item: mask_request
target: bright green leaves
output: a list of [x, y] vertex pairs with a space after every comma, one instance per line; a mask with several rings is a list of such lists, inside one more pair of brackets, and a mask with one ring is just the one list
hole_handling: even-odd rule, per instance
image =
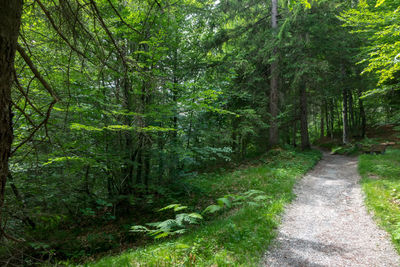
[[400, 52], [400, 37], [399, 28], [400, 14], [398, 11], [398, 5], [393, 1], [378, 0], [373, 8], [361, 2], [358, 9], [351, 9], [345, 12], [341, 15], [341, 19], [345, 22], [345, 26], [351, 27], [353, 33], [355, 33], [366, 39], [366, 44], [364, 45], [363, 58], [361, 62], [365, 67], [363, 73], [374, 73], [378, 78], [377, 84], [379, 88], [368, 92], [368, 94], [385, 92], [391, 89], [399, 89], [398, 82], [396, 79], [396, 73], [400, 71], [400, 64], [396, 61], [396, 57]]
[[[132, 226], [130, 231], [137, 233], [146, 233], [156, 239], [178, 234], [182, 234], [186, 232], [187, 225], [193, 224], [197, 224], [204, 218], [201, 214], [194, 212], [190, 213], [180, 213], [176, 214], [174, 219], [169, 219], [159, 222], [149, 223], [145, 224], [150, 227], [139, 225]], [[208, 206], [203, 210], [202, 214], [212, 214], [224, 210], [229, 210], [232, 208], [247, 204], [247, 205], [259, 207], [260, 206], [265, 206], [270, 198], [266, 194], [266, 193], [260, 190], [250, 190], [240, 194], [231, 194], [217, 199], [217, 204]], [[178, 212], [189, 208], [180, 204], [171, 204], [158, 210], [158, 212], [172, 210]]]
[[223, 197], [217, 199], [217, 203], [209, 206], [204, 209], [203, 214], [212, 214], [224, 210], [228, 210], [232, 208], [244, 205], [257, 206], [261, 206], [266, 205], [268, 200], [270, 197], [266, 195], [266, 193], [260, 190], [255, 190], [253, 189], [246, 192], [238, 194], [230, 194]]
[[163, 132], [176, 131], [176, 129], [156, 126], [136, 127], [131, 126], [127, 125], [109, 125], [101, 128], [77, 123], [72, 123], [70, 127], [71, 130], [76, 130], [80, 131], [81, 130], [98, 132], [106, 130], [113, 131], [126, 131], [135, 130], [139, 132]]
[[[149, 228], [145, 226], [137, 225], [131, 227], [131, 232], [140, 233], [146, 233], [156, 239], [167, 237], [172, 235], [181, 234], [185, 233], [187, 225], [194, 224], [198, 224], [203, 218], [200, 214], [196, 213], [177, 213], [174, 219], [168, 219], [160, 222], [148, 223], [146, 225], [152, 228]], [[175, 212], [181, 211], [188, 208], [179, 204], [172, 204], [158, 210], [159, 211], [165, 211], [172, 210]]]
[[171, 204], [167, 206], [158, 210], [159, 211], [163, 211], [171, 209], [176, 212], [179, 211], [186, 209], [187, 209], [187, 206], [183, 206], [180, 204]]
[[378, 7], [382, 5], [385, 1], [386, 0], [378, 0], [375, 6], [376, 7]]

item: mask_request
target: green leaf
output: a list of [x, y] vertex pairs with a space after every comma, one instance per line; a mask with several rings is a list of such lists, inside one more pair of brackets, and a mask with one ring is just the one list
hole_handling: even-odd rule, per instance
[[265, 195], [258, 195], [260, 196], [256, 196], [254, 199], [254, 201], [258, 202], [263, 201], [270, 199], [271, 198]]
[[230, 200], [228, 198], [224, 197], [222, 198], [217, 199], [217, 204], [222, 207], [224, 207], [224, 204], [227, 208], [231, 208], [232, 205], [230, 204], [232, 204]]
[[173, 209], [175, 212], [178, 211], [183, 210], [187, 208], [187, 206], [183, 206], [180, 204], [171, 204], [158, 210], [159, 211], [164, 211], [169, 209]]
[[208, 206], [205, 210], [204, 208], [203, 214], [210, 213], [214, 213], [221, 210], [222, 208], [221, 206], [217, 205], [212, 205]]
[[132, 226], [130, 230], [132, 232], [148, 232], [150, 231], [147, 227], [139, 225], [134, 225], [136, 226]]
[[384, 0], [378, 0], [375, 6], [375, 7], [379, 7], [381, 5], [386, 1]]
[[167, 232], [163, 232], [161, 233], [160, 233], [154, 236], [156, 237], [153, 238], [158, 239], [163, 238], [166, 237], [167, 237], [171, 234]]
[[188, 214], [188, 216], [193, 218], [200, 219], [200, 220], [203, 219], [202, 215], [201, 215], [197, 213], [192, 213]]

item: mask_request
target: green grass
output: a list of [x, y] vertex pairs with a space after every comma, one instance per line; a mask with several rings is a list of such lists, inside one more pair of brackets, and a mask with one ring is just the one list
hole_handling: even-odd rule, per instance
[[398, 251], [400, 253], [400, 150], [392, 149], [388, 149], [384, 155], [361, 155], [359, 162], [359, 170], [362, 177], [362, 186], [366, 196], [366, 203], [369, 209], [373, 211], [376, 219], [378, 222], [391, 236], [393, 243]]
[[187, 182], [202, 189], [204, 196], [192, 195], [193, 199], [197, 202], [197, 209], [209, 204], [212, 200], [229, 193], [243, 192], [253, 189], [265, 191], [271, 198], [266, 204], [260, 207], [246, 205], [228, 211], [221, 214], [208, 216], [202, 224], [189, 229], [188, 233], [180, 237], [157, 241], [148, 246], [128, 250], [119, 255], [105, 257], [95, 262], [87, 262], [84, 266], [184, 266], [257, 266], [263, 254], [276, 234], [274, 230], [278, 226], [281, 213], [285, 205], [294, 198], [292, 191], [295, 181], [311, 168], [320, 159], [321, 155], [319, 151], [298, 152], [292, 151], [276, 150], [271, 152], [261, 159], [262, 165], [250, 166], [226, 174], [209, 174], [187, 180]]
[[349, 145], [343, 146], [335, 146], [331, 149], [331, 153], [333, 154], [346, 155], [352, 156], [350, 155], [356, 155], [359, 153], [359, 149], [356, 145], [350, 144]]

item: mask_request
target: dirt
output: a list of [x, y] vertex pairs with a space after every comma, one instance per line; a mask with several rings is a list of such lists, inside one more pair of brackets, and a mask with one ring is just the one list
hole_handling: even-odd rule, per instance
[[364, 205], [364, 196], [358, 182], [360, 177], [357, 171], [357, 159], [349, 157], [324, 153], [324, 157], [311, 172], [306, 175], [295, 187], [296, 200], [291, 203], [287, 208], [278, 231], [278, 236], [275, 242], [265, 256], [263, 262], [263, 266], [308, 266], [312, 267], [333, 266], [366, 266], [370, 267], [375, 266], [400, 266], [400, 258], [390, 241], [388, 234], [377, 226]]

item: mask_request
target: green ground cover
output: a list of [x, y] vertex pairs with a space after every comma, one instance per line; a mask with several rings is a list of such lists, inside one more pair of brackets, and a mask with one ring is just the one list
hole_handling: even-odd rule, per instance
[[273, 150], [260, 159], [261, 164], [247, 166], [232, 172], [226, 172], [222, 174], [205, 174], [200, 177], [188, 179], [188, 183], [201, 189], [197, 195], [192, 195], [190, 202], [198, 204], [192, 208], [197, 210], [213, 203], [216, 199], [228, 194], [237, 194], [251, 190], [263, 190], [269, 198], [261, 205], [254, 205], [246, 204], [213, 214], [205, 216], [204, 220], [199, 225], [190, 227], [183, 236], [157, 240], [152, 244], [146, 246], [128, 250], [118, 255], [104, 257], [97, 261], [84, 264], [83, 266], [218, 266], [252, 266], [257, 265], [268, 246], [275, 236], [275, 230], [279, 223], [281, 213], [285, 205], [293, 199], [292, 189], [297, 179], [314, 166], [321, 156], [319, 151], [300, 152], [292, 150]]
[[369, 209], [372, 210], [379, 225], [385, 229], [391, 236], [393, 243], [399, 253], [400, 251], [400, 150], [396, 149], [388, 149], [385, 154], [377, 155], [369, 155], [365, 154], [360, 156], [359, 161], [359, 171], [362, 177], [361, 183], [366, 196], [366, 203]]

